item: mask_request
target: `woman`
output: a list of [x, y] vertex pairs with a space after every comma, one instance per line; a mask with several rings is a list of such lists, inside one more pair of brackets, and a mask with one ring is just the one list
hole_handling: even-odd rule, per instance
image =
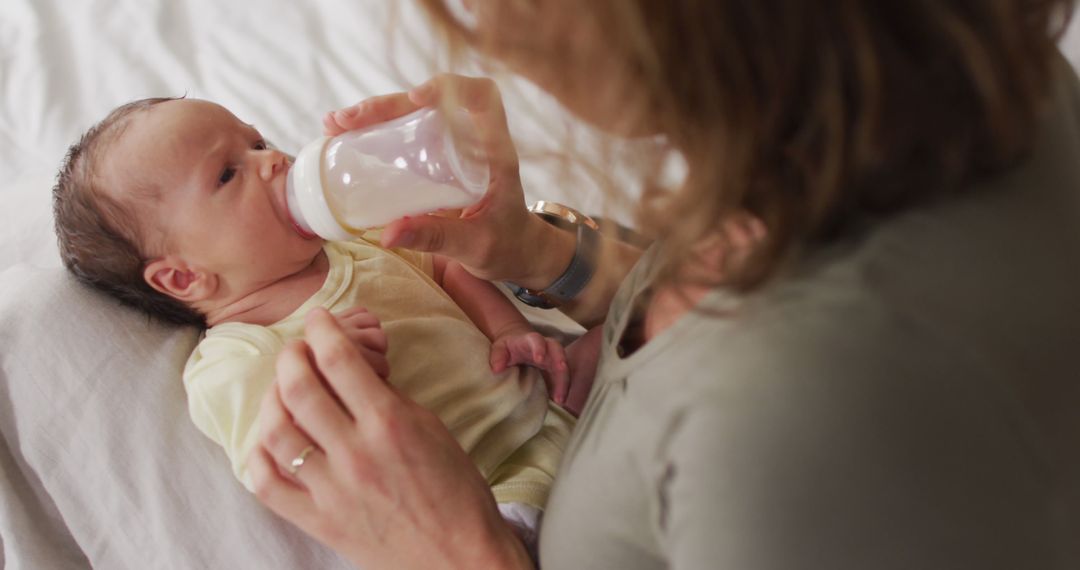
[[[1072, 354], [1080, 336], [1080, 170], [1080, 95], [1074, 75], [1053, 46], [1073, 4], [1063, 0], [942, 0], [935, 2], [740, 2], [735, 0], [468, 2], [470, 25], [462, 25], [440, 1], [424, 2], [458, 47], [466, 43], [548, 90], [583, 120], [621, 135], [659, 134], [687, 160], [688, 176], [676, 191], [648, 190], [639, 203], [639, 221], [659, 241], [644, 254], [625, 244], [601, 248], [596, 277], [562, 308], [584, 324], [605, 320], [597, 381], [567, 453], [541, 529], [540, 560], [546, 568], [1080, 568], [1080, 457], [1077, 448], [1080, 367]], [[531, 561], [497, 512], [484, 483], [435, 418], [387, 388], [323, 313], [310, 316], [306, 344], [293, 346], [280, 361], [277, 392], [263, 406], [267, 422], [260, 452], [250, 459], [259, 495], [271, 508], [366, 568], [529, 568]], [[576, 237], [525, 214], [516, 163], [497, 92], [489, 81], [446, 76], [405, 94], [376, 98], [326, 117], [330, 132], [378, 121], [451, 97], [472, 110], [492, 157], [495, 172], [487, 199], [460, 219], [423, 218], [398, 221], [386, 230], [384, 243], [450, 254], [480, 276], [541, 290], [562, 276], [578, 253]], [[309, 445], [316, 445], [293, 481], [280, 474]]]

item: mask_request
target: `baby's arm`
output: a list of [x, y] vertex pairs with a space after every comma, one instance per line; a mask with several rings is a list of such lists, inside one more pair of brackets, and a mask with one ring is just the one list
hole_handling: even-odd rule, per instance
[[563, 404], [569, 391], [569, 376], [564, 349], [558, 341], [544, 337], [537, 332], [533, 328], [512, 303], [494, 285], [471, 274], [455, 261], [436, 255], [433, 259], [435, 280], [476, 325], [493, 342], [490, 360], [492, 372], [500, 372], [510, 366], [521, 364], [534, 366], [545, 371], [552, 398], [558, 403]]

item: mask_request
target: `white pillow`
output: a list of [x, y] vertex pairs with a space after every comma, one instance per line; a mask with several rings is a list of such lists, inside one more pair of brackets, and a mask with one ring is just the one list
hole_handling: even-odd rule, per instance
[[188, 418], [180, 377], [182, 367], [198, 336], [194, 329], [162, 326], [78, 284], [61, 269], [18, 266], [0, 272], [0, 485], [0, 566], [13, 569], [77, 567], [120, 568], [348, 568], [341, 559], [266, 509], [236, 482], [220, 449], [198, 432]]
[[4, 205], [0, 214], [0, 272], [19, 263], [40, 267], [60, 267], [60, 261], [54, 232], [51, 205], [51, 192], [56, 172], [38, 170], [27, 174], [5, 184], [2, 196]]

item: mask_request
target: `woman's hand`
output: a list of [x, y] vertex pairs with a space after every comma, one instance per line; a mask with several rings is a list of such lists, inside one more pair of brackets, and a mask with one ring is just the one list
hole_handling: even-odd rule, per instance
[[247, 462], [258, 498], [273, 510], [363, 568], [530, 568], [529, 556], [498, 512], [488, 486], [474, 465], [436, 416], [396, 392], [379, 377], [335, 319], [323, 309], [316, 309], [307, 316], [306, 340], [289, 344], [279, 358], [276, 385], [263, 402], [260, 418], [261, 439]]
[[487, 280], [509, 280], [527, 288], [542, 289], [551, 284], [568, 266], [575, 247], [575, 236], [551, 226], [527, 212], [519, 172], [518, 158], [508, 128], [502, 101], [496, 85], [492, 80], [445, 74], [438, 76], [408, 92], [375, 97], [346, 108], [329, 113], [324, 119], [325, 133], [332, 135], [392, 119], [422, 107], [438, 105], [441, 100], [468, 110], [478, 133], [480, 146], [487, 154], [491, 176], [488, 191], [478, 203], [464, 210], [455, 218], [439, 216], [418, 216], [397, 220], [386, 227], [382, 235], [382, 244], [387, 247], [400, 247], [438, 253], [456, 259], [474, 275]]

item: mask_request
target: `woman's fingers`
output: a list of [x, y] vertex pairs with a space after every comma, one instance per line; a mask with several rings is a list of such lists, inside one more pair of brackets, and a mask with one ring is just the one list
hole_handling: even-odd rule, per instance
[[306, 449], [314, 444], [310, 437], [305, 434], [293, 424], [291, 417], [285, 410], [275, 382], [262, 401], [259, 418], [260, 444], [257, 448], [261, 448], [271, 456], [286, 480], [292, 483], [299, 483], [290, 474], [289, 469], [292, 459], [300, 455]]
[[446, 101], [452, 106], [462, 107], [469, 111], [479, 135], [481, 146], [488, 156], [488, 160], [499, 166], [492, 171], [508, 168], [517, 169], [517, 155], [514, 149], [501, 96], [496, 83], [489, 78], [469, 77], [451, 74], [441, 74], [409, 91], [408, 96], [412, 103], [418, 106], [433, 106]]
[[420, 251], [437, 253], [456, 259], [468, 266], [484, 266], [479, 261], [491, 247], [484, 244], [490, 241], [488, 232], [472, 223], [467, 219], [451, 219], [438, 216], [413, 216], [394, 221], [385, 228], [381, 237], [382, 246], [388, 248], [400, 247]]
[[343, 133], [346, 129], [342, 128], [337, 122], [335, 116], [335, 111], [330, 111], [325, 114], [322, 120], [324, 136], [336, 136]]
[[306, 530], [309, 525], [314, 523], [314, 513], [311, 509], [311, 499], [307, 492], [284, 475], [279, 464], [262, 446], [256, 446], [247, 461], [247, 468], [252, 480], [254, 492], [258, 498], [280, 516], [289, 520]]
[[[312, 361], [309, 345], [301, 340], [289, 342], [279, 356], [277, 362], [276, 393], [280, 400], [285, 418], [278, 417], [268, 429], [288, 429], [286, 420], [292, 417], [313, 443], [324, 449], [336, 444], [336, 438], [350, 429], [351, 423], [350, 413], [343, 409], [331, 394], [326, 391]], [[268, 410], [272, 413], [276, 407], [264, 400], [264, 413]], [[301, 449], [282, 449], [281, 453], [299, 453]]]
[[394, 93], [370, 98], [348, 107], [329, 112], [323, 119], [324, 133], [328, 136], [335, 136], [347, 131], [361, 128], [393, 119], [419, 109], [421, 106], [412, 102], [406, 93]]
[[246, 460], [248, 472], [257, 491], [261, 487], [270, 492], [288, 497], [308, 487], [308, 483], [325, 484], [330, 473], [327, 467], [326, 457], [313, 440], [296, 425], [284, 406], [275, 383], [262, 402], [259, 418], [260, 432], [259, 442]]

